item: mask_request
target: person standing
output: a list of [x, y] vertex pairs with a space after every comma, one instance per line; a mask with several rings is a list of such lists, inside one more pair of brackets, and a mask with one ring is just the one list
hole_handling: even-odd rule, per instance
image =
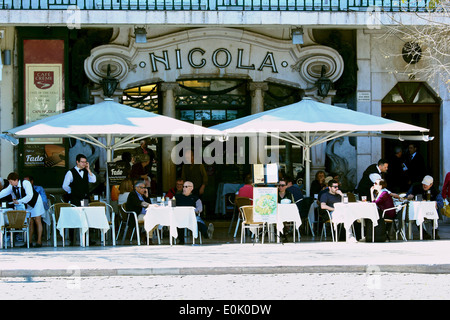
[[418, 153], [417, 146], [415, 143], [410, 143], [408, 147], [409, 154], [405, 161], [405, 171], [408, 177], [409, 182], [410, 186], [416, 183], [421, 182], [426, 173], [426, 168], [424, 159], [420, 153]]
[[407, 191], [409, 187], [408, 182], [408, 178], [404, 169], [405, 165], [404, 164], [405, 158], [404, 160], [403, 151], [399, 145], [394, 148], [394, 155], [388, 160], [389, 164], [389, 170], [386, 174], [386, 182], [392, 192], [399, 193]]
[[369, 199], [371, 198], [370, 188], [372, 187], [374, 183], [377, 179], [384, 178], [384, 174], [388, 171], [388, 161], [384, 159], [380, 159], [377, 164], [373, 164], [368, 167], [364, 172], [362, 177], [358, 185], [357, 191], [360, 197], [365, 196]]
[[185, 154], [185, 161], [182, 167], [182, 172], [181, 176], [184, 181], [191, 181], [195, 187], [193, 193], [200, 197], [204, 194], [205, 188], [208, 182], [208, 178], [206, 170], [202, 163], [194, 163], [194, 152], [191, 150], [187, 150]]
[[[78, 154], [76, 157], [76, 166], [68, 171], [65, 176], [62, 187], [68, 194], [70, 203], [76, 206], [81, 206], [81, 200], [89, 198], [89, 183], [96, 183], [96, 176], [91, 172], [89, 163], [86, 157], [82, 154]], [[74, 229], [69, 229], [69, 237], [72, 245], [74, 245], [75, 241], [74, 235], [75, 237]]]
[[18, 205], [22, 204], [26, 206], [27, 211], [30, 211], [30, 239], [32, 239], [34, 231], [34, 226], [36, 226], [37, 234], [37, 241], [35, 247], [42, 247], [42, 221], [41, 217], [45, 212], [45, 210], [41, 195], [36, 191], [28, 180], [19, 180], [19, 175], [15, 172], [11, 172], [8, 176], [9, 185], [0, 192], [0, 198], [10, 195], [12, 196], [14, 204]]

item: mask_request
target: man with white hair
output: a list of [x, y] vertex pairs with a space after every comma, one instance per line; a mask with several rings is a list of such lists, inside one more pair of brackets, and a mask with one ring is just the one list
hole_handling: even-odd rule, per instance
[[[183, 193], [176, 196], [176, 206], [178, 207], [189, 206], [194, 207], [197, 215], [197, 219], [198, 231], [202, 234], [204, 238], [212, 239], [214, 230], [214, 227], [212, 223], [209, 223], [208, 227], [206, 227], [206, 223], [201, 219], [199, 215], [203, 210], [203, 206], [199, 196], [193, 193], [194, 188], [194, 184], [190, 181], [185, 181], [183, 187]], [[184, 235], [184, 230], [178, 227], [178, 235]], [[184, 244], [184, 236], [179, 236], [180, 240], [179, 244]]]
[[[413, 200], [417, 195], [421, 196], [422, 200], [432, 201], [436, 201], [436, 208], [439, 216], [439, 211], [444, 205], [442, 196], [438, 189], [433, 186], [434, 179], [429, 175], [427, 175], [423, 178], [421, 183], [419, 182], [412, 184], [406, 195], [408, 200]], [[432, 238], [424, 231], [424, 238], [428, 239]], [[439, 239], [437, 228], [435, 234], [436, 239]]]

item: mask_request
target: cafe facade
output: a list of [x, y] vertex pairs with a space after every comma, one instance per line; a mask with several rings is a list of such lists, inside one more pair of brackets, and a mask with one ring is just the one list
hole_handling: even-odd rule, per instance
[[[442, 182], [444, 174], [450, 170], [449, 151], [444, 146], [450, 144], [448, 86], [438, 78], [421, 80], [412, 77], [401, 54], [404, 43], [375, 22], [367, 7], [357, 11], [335, 10], [330, 6], [321, 11], [291, 10], [279, 6], [272, 11], [215, 7], [192, 8], [166, 7], [135, 8], [131, 6], [101, 7], [97, 2], [94, 8], [75, 7], [44, 10], [9, 8], [0, 9], [3, 19], [0, 23], [2, 59], [2, 76], [0, 86], [1, 131], [45, 117], [103, 101], [107, 95], [119, 102], [138, 108], [209, 127], [213, 125], [297, 102], [306, 97], [342, 108], [347, 108], [429, 128], [434, 139], [430, 142], [418, 141], [420, 150], [436, 180]], [[15, 148], [5, 141], [1, 142], [1, 177], [14, 170], [31, 174], [47, 188], [59, 188], [66, 170], [74, 164], [74, 153], [86, 153], [96, 165], [97, 175], [104, 175], [106, 156], [102, 151], [74, 139], [24, 140]], [[366, 167], [384, 157], [390, 157], [396, 145], [406, 150], [409, 140], [399, 139], [384, 139], [372, 137], [343, 137], [313, 148], [311, 154], [312, 175], [318, 170], [339, 173], [346, 190], [353, 190]], [[303, 151], [281, 141], [265, 137], [259, 140], [249, 139], [232, 149], [234, 161], [218, 161], [206, 164], [209, 180], [209, 193], [213, 198], [219, 183], [240, 183], [253, 164], [264, 162], [267, 158], [280, 163], [281, 169], [295, 176], [302, 176]], [[165, 138], [149, 140], [157, 158], [154, 169], [160, 192], [164, 192], [174, 185], [181, 166], [173, 162], [172, 151], [180, 140]], [[214, 141], [191, 139], [192, 145], [203, 154]], [[117, 84], [110, 93], [104, 91], [107, 78]], [[423, 59], [417, 62], [416, 67], [426, 63]], [[385, 13], [377, 12], [383, 20]]]

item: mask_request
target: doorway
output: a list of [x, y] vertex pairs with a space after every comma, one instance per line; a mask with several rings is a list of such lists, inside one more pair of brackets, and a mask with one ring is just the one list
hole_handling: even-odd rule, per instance
[[[423, 127], [428, 128], [430, 137], [435, 137], [432, 141], [427, 142], [421, 141], [416, 141], [418, 148], [418, 152], [424, 157], [427, 173], [434, 177], [434, 185], [438, 186], [440, 182], [440, 120], [439, 118], [441, 101], [432, 90], [424, 82], [398, 82], [392, 89], [382, 100], [382, 116], [389, 119]], [[398, 146], [402, 147], [403, 153], [406, 156], [408, 146], [411, 141], [403, 141], [388, 139], [383, 139], [382, 145], [384, 158], [388, 158], [394, 154], [394, 148]]]

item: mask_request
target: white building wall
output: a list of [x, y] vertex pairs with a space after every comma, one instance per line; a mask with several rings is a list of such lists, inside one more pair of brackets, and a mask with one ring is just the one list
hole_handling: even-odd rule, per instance
[[[2, 77], [0, 83], [0, 131], [2, 132], [5, 130], [13, 128], [13, 116], [14, 92], [13, 61], [11, 65], [3, 65], [2, 72]], [[0, 138], [0, 177], [6, 178], [8, 174], [14, 170], [14, 147], [8, 142]], [[4, 30], [4, 37], [0, 41], [0, 47], [2, 52], [7, 49], [12, 51], [12, 60], [14, 56], [14, 28], [10, 27], [5, 28], [0, 28], [0, 30]]]

